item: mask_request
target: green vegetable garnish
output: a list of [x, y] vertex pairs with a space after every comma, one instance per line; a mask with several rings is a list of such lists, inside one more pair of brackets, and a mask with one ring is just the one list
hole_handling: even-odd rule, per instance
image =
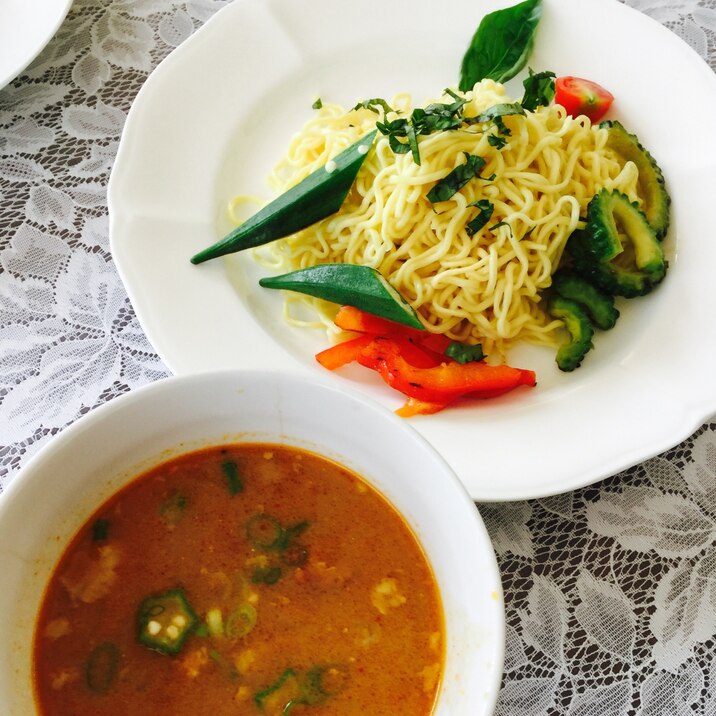
[[468, 235], [473, 235], [476, 233], [487, 224], [492, 216], [494, 209], [494, 205], [488, 199], [480, 199], [468, 205], [471, 206], [476, 206], [479, 210], [477, 216], [467, 223], [466, 228]]
[[180, 652], [186, 639], [199, 622], [198, 617], [190, 605], [183, 590], [177, 588], [166, 592], [148, 597], [141, 602], [137, 614], [138, 640], [143, 645], [162, 654], [173, 655]]
[[323, 264], [287, 273], [282, 275], [260, 279], [259, 284], [266, 288], [290, 290], [309, 295], [342, 305], [350, 305], [367, 312], [415, 328], [422, 329], [423, 327], [415, 311], [378, 271], [370, 267], [352, 264]]
[[268, 585], [272, 585], [278, 582], [282, 576], [282, 572], [281, 568], [277, 566], [271, 567], [258, 567], [253, 570], [251, 577], [252, 583], [257, 584], [263, 583]]
[[253, 629], [257, 622], [257, 611], [250, 603], [245, 603], [227, 616], [225, 631], [227, 637], [231, 639], [243, 637], [247, 635]]
[[587, 224], [585, 230], [573, 233], [568, 242], [567, 247], [577, 272], [607, 293], [629, 297], [645, 295], [665, 277], [667, 265], [662, 245], [644, 213], [621, 192], [603, 189], [592, 198], [587, 208]]
[[514, 103], [500, 103], [489, 108], [471, 120], [474, 123], [492, 121], [506, 116], [517, 115], [525, 115], [525, 110], [521, 103], [516, 102]]
[[225, 461], [221, 463], [221, 468], [224, 474], [228, 489], [231, 495], [236, 495], [244, 490], [244, 486], [239, 474], [238, 465], [233, 461]]
[[376, 136], [376, 129], [339, 154], [331, 161], [282, 194], [244, 222], [220, 241], [191, 257], [192, 263], [197, 264], [220, 256], [254, 247], [288, 236], [309, 226], [339, 210]]
[[617, 120], [601, 122], [599, 126], [608, 130], [607, 147], [616, 153], [624, 164], [629, 160], [635, 164], [638, 170], [638, 194], [644, 198], [643, 210], [647, 220], [653, 228], [658, 239], [662, 240], [666, 234], [670, 220], [670, 206], [671, 200], [665, 184], [663, 173], [654, 158], [640, 142], [637, 136], [628, 132]]
[[104, 541], [108, 539], [109, 528], [110, 526], [110, 521], [105, 518], [99, 518], [93, 523], [91, 531], [93, 541]]
[[482, 361], [485, 357], [481, 344], [470, 345], [462, 343], [456, 341], [452, 341], [445, 351], [445, 355], [454, 359], [459, 363], [463, 364]]
[[477, 82], [483, 79], [491, 79], [503, 83], [516, 75], [525, 65], [534, 43], [534, 37], [541, 15], [541, 0], [527, 0], [520, 4], [490, 13], [483, 18], [462, 60], [459, 87], [461, 91], [470, 91]]
[[577, 303], [564, 298], [556, 294], [551, 298], [547, 311], [555, 318], [562, 320], [569, 335], [569, 340], [560, 346], [557, 352], [556, 361], [560, 370], [570, 372], [579, 367], [585, 355], [593, 346], [592, 340], [594, 329], [585, 311]]
[[85, 662], [85, 681], [89, 690], [97, 694], [103, 694], [107, 693], [115, 681], [121, 658], [121, 654], [118, 647], [110, 642], [104, 642], [92, 649]]
[[262, 549], [273, 549], [279, 546], [283, 537], [284, 531], [279, 521], [270, 515], [260, 513], [252, 516], [246, 524], [246, 535], [252, 546]]
[[367, 109], [377, 114], [379, 113], [378, 107], [383, 110], [385, 116], [386, 115], [394, 111], [383, 98], [373, 98], [358, 103], [351, 109], [354, 111], [360, 109]]
[[466, 162], [456, 167], [430, 190], [427, 195], [428, 200], [434, 203], [448, 200], [467, 183], [472, 179], [480, 176], [480, 173], [486, 164], [486, 160], [482, 157], [475, 155], [471, 155], [465, 152]]
[[322, 108], [323, 104], [322, 105], [322, 100], [319, 98], [317, 98], [312, 105], [312, 108], [317, 110]]
[[555, 78], [556, 76], [554, 72], [546, 71], [535, 73], [529, 67], [529, 76], [523, 82], [525, 92], [521, 104], [527, 110], [534, 111], [540, 106], [548, 106], [553, 100], [555, 96]]
[[614, 306], [614, 297], [601, 291], [584, 278], [568, 272], [560, 270], [553, 276], [552, 287], [562, 297], [578, 303], [588, 314], [593, 324], [603, 330], [611, 329], [615, 324], [619, 315], [619, 310]]
[[[462, 115], [462, 110], [467, 100], [449, 89], [444, 92], [456, 101], [449, 103], [433, 103], [425, 108], [414, 108], [409, 119], [402, 118], [376, 123], [378, 130], [388, 138], [392, 151], [397, 154], [412, 152], [414, 163], [421, 165], [417, 136], [422, 135], [428, 135], [434, 132], [441, 131], [455, 130], [459, 128], [465, 123], [469, 123], [474, 120], [466, 120]], [[368, 100], [370, 104], [380, 103], [389, 111], [393, 112], [383, 100]]]

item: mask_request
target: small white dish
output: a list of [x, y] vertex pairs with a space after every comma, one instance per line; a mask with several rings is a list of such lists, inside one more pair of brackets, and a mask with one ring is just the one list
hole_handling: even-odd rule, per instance
[[412, 527], [432, 566], [442, 598], [446, 625], [446, 658], [445, 675], [434, 716], [488, 716], [494, 708], [502, 674], [504, 639], [504, 612], [500, 577], [491, 543], [473, 502], [447, 464], [408, 424], [359, 394], [349, 394], [334, 382], [287, 375], [245, 371], [168, 378], [118, 398], [93, 411], [59, 434], [20, 471], [0, 500], [0, 636], [7, 658], [0, 662], [0, 701], [7, 716], [26, 716], [34, 712], [31, 669], [33, 627], [45, 585], [67, 542], [108, 497], [154, 464], [178, 454], [210, 445], [244, 442], [266, 442], [292, 445], [333, 458], [364, 478], [387, 497]]
[[[512, 0], [455, 0], [439, 8], [427, 0], [404, 5], [373, 0], [340, 6], [331, 0], [238, 0], [221, 11], [165, 61], [143, 86], [130, 112], [109, 186], [111, 252], [144, 329], [166, 364], [177, 374], [236, 367], [320, 373], [314, 354], [328, 345], [325, 334], [284, 325], [279, 294], [259, 287], [257, 277], [267, 274], [244, 254], [194, 267], [188, 258], [224, 235], [226, 202], [237, 193], [271, 197], [264, 180], [295, 131], [310, 117], [316, 96], [351, 106], [359, 99], [409, 91], [419, 103], [457, 81], [460, 60], [482, 15]], [[484, 501], [527, 499], [568, 491], [594, 482], [678, 444], [716, 411], [716, 375], [709, 367], [716, 352], [716, 283], [712, 276], [716, 258], [711, 209], [716, 190], [716, 133], [704, 130], [703, 118], [716, 116], [716, 76], [698, 55], [669, 30], [640, 13], [612, 0], [543, 0], [543, 15], [529, 67], [590, 78], [609, 88], [616, 97], [613, 116], [638, 135], [663, 168], [673, 200], [672, 228], [665, 244], [671, 265], [664, 283], [648, 297], [620, 302], [621, 317], [615, 328], [596, 337], [596, 347], [576, 373], [563, 374], [556, 368], [553, 351], [525, 348], [510, 354], [511, 365], [537, 370], [538, 387], [412, 419], [412, 423], [450, 463], [474, 499]], [[393, 410], [403, 401], [372, 372], [352, 367], [329, 377], [339, 385], [358, 388]], [[521, 76], [512, 81], [513, 97], [522, 97]], [[688, 121], [674, 118], [678, 108], [688, 108]]]
[[72, 0], [4, 0], [0, 5], [0, 89], [6, 85], [23, 71], [39, 54], [52, 38], [68, 13], [72, 4]]

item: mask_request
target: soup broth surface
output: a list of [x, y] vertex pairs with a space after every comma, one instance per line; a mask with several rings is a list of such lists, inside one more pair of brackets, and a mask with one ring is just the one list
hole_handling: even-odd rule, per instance
[[244, 444], [204, 449], [163, 463], [130, 483], [100, 508], [73, 539], [52, 575], [39, 615], [34, 642], [35, 696], [42, 716], [251, 715], [427, 716], [433, 709], [444, 662], [444, 629], [442, 609], [432, 571], [413, 532], [390, 504], [356, 475], [324, 457], [290, 447], [264, 444]]

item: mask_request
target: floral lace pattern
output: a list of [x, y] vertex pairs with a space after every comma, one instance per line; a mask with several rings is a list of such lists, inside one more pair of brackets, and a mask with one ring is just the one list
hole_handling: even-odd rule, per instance
[[[40, 446], [87, 411], [116, 396], [169, 374], [143, 333], [116, 272], [109, 252], [106, 188], [127, 111], [151, 69], [229, 0], [77, 0], [57, 34], [31, 66], [0, 93], [0, 388], [0, 490]], [[493, 540], [503, 577], [508, 625], [504, 680], [497, 711], [501, 716], [708, 715], [716, 713], [716, 689], [711, 683], [716, 657], [716, 423], [710, 423], [673, 450], [593, 486], [542, 500], [478, 506]], [[628, 0], [628, 4], [670, 28], [716, 68], [716, 0]]]

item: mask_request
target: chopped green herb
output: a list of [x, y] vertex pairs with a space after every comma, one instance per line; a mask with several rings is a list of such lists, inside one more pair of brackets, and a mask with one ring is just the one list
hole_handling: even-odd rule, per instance
[[502, 118], [506, 116], [515, 115], [525, 115], [525, 110], [521, 103], [516, 102], [514, 103], [501, 103], [490, 107], [470, 121], [474, 123], [494, 121], [498, 118]]
[[346, 667], [339, 664], [314, 666], [306, 672], [302, 687], [305, 703], [312, 704], [320, 703], [328, 698], [336, 695], [346, 688], [350, 675]]
[[466, 228], [468, 235], [474, 235], [488, 223], [494, 211], [494, 205], [488, 199], [480, 199], [468, 205], [471, 206], [476, 206], [479, 210], [477, 216], [467, 223]]
[[159, 506], [159, 513], [162, 520], [168, 525], [175, 525], [183, 518], [187, 505], [187, 499], [183, 494], [177, 491], [173, 491]]
[[442, 179], [428, 192], [427, 196], [428, 200], [434, 203], [445, 201], [449, 199], [472, 179], [480, 176], [480, 173], [487, 161], [482, 157], [464, 152], [466, 162], [458, 166]]
[[487, 140], [490, 145], [497, 149], [502, 149], [506, 145], [507, 141], [504, 137], [497, 134], [490, 134], [487, 136]]
[[257, 692], [254, 696], [254, 701], [257, 707], [263, 712], [265, 703], [268, 698], [283, 689], [287, 692], [285, 700], [281, 699], [286, 706], [284, 708], [284, 714], [286, 713], [285, 708], [288, 707], [299, 694], [299, 687], [295, 671], [289, 667], [281, 675], [275, 683]]
[[541, 0], [527, 0], [514, 6], [492, 12], [483, 17], [462, 60], [459, 85], [460, 91], [470, 91], [479, 80], [488, 78], [503, 83], [517, 74], [525, 65], [534, 43], [534, 37], [541, 15]]
[[107, 693], [115, 681], [121, 657], [120, 649], [111, 642], [103, 642], [94, 648], [87, 657], [85, 664], [85, 678], [86, 684], [90, 691], [99, 694]]
[[274, 517], [270, 515], [260, 513], [252, 516], [246, 523], [246, 531], [247, 537], [253, 546], [262, 549], [271, 549], [278, 548], [283, 537], [284, 531], [279, 521]]
[[466, 120], [463, 118], [462, 111], [467, 100], [448, 88], [444, 92], [453, 99], [453, 103], [433, 103], [425, 108], [414, 108], [409, 119], [401, 118], [386, 122], [376, 124], [379, 131], [387, 137], [392, 150], [397, 154], [412, 152], [414, 163], [421, 165], [417, 136], [429, 134], [440, 131], [458, 130]]
[[445, 355], [449, 356], [459, 363], [463, 364], [482, 361], [485, 357], [481, 344], [470, 345], [462, 343], [453, 340], [445, 351]]
[[322, 108], [323, 107], [322, 100], [318, 97], [312, 105], [312, 108], [318, 110]]
[[511, 131], [506, 125], [502, 117], [498, 116], [499, 117], [495, 117], [493, 121], [497, 129], [499, 135], [506, 136], [511, 136]]
[[276, 566], [270, 567], [258, 567], [252, 572], [251, 579], [252, 583], [256, 584], [263, 583], [268, 585], [272, 585], [278, 582], [282, 575], [282, 571], [280, 567]]
[[244, 603], [227, 617], [225, 630], [227, 638], [234, 639], [244, 637], [253, 629], [257, 622], [257, 611], [250, 603]]
[[217, 664], [229, 679], [233, 681], [237, 679], [239, 675], [237, 670], [221, 653], [214, 649], [210, 649], [208, 652], [208, 656], [217, 663]]
[[108, 539], [109, 528], [110, 526], [110, 521], [105, 518], [99, 518], [93, 523], [91, 531], [93, 541], [104, 541]]
[[521, 104], [527, 110], [534, 111], [540, 106], [547, 106], [553, 101], [555, 94], [555, 78], [556, 76], [554, 72], [546, 71], [535, 73], [529, 67], [529, 76], [523, 82], [525, 92]]
[[493, 225], [489, 227], [488, 227], [490, 231], [493, 231], [503, 226], [507, 226], [511, 229], [509, 223], [503, 220]]
[[239, 471], [237, 463], [233, 461], [225, 461], [220, 465], [227, 483], [227, 488], [232, 496], [244, 491], [244, 485], [239, 474]]
[[367, 109], [377, 114], [379, 113], [379, 108], [383, 110], [384, 115], [395, 112], [397, 110], [392, 109], [384, 99], [380, 98], [373, 98], [358, 103], [351, 109], [354, 111], [360, 109]]

